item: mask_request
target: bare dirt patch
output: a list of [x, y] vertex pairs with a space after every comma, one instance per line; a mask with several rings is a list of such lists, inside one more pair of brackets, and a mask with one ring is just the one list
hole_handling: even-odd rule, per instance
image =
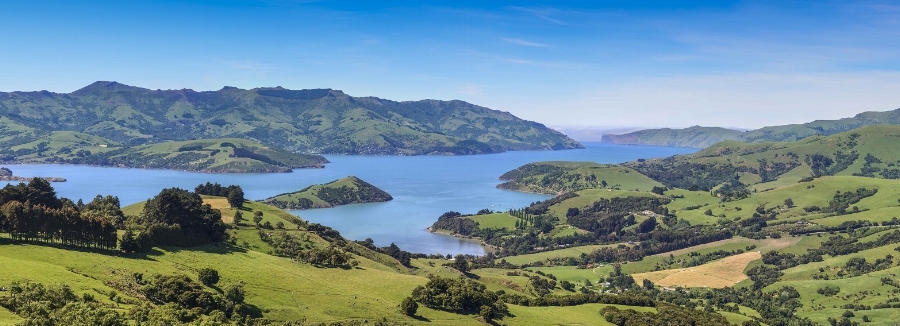
[[743, 271], [751, 261], [761, 258], [761, 254], [757, 251], [753, 251], [724, 258], [720, 260], [694, 267], [673, 269], [653, 272], [634, 274], [632, 276], [639, 285], [645, 278], [660, 286], [703, 287], [720, 288], [733, 285], [748, 278]]

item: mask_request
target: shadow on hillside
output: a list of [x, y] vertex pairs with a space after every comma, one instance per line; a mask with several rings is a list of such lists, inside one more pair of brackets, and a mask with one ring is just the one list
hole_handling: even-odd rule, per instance
[[410, 316], [410, 317], [419, 321], [427, 322], [431, 322], [431, 320], [425, 317], [416, 315], [412, 315], [414, 316]]
[[68, 245], [56, 243], [50, 243], [35, 241], [23, 241], [13, 240], [6, 238], [0, 238], [0, 245], [7, 245], [34, 246], [51, 248], [76, 252], [98, 254], [106, 256], [112, 256], [126, 258], [132, 258], [152, 260], [156, 260], [145, 256], [148, 253], [128, 254], [122, 253], [121, 251], [114, 249], [108, 249], [92, 248]]

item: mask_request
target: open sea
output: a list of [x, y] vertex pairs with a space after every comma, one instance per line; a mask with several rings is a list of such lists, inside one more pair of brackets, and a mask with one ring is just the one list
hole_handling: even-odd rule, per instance
[[665, 147], [617, 145], [588, 142], [584, 144], [588, 149], [556, 151], [525, 151], [483, 155], [457, 156], [325, 156], [332, 162], [322, 169], [298, 169], [291, 173], [255, 174], [211, 174], [176, 171], [41, 164], [5, 165], [17, 176], [65, 177], [68, 182], [52, 183], [60, 196], [88, 201], [98, 194], [118, 196], [123, 206], [148, 199], [164, 188], [177, 187], [191, 190], [200, 183], [215, 182], [225, 185], [237, 184], [243, 188], [246, 198], [255, 200], [302, 189], [310, 185], [329, 182], [347, 176], [354, 175], [390, 193], [395, 200], [384, 203], [358, 204], [322, 209], [290, 211], [304, 219], [332, 227], [351, 240], [373, 239], [378, 247], [393, 243], [410, 252], [484, 255], [484, 249], [476, 242], [424, 231], [443, 213], [451, 210], [463, 213], [474, 213], [483, 208], [504, 211], [511, 208], [520, 208], [549, 196], [496, 189], [500, 175], [527, 163], [542, 161], [591, 161], [601, 163], [618, 163], [644, 158], [653, 158], [693, 152], [697, 149]]

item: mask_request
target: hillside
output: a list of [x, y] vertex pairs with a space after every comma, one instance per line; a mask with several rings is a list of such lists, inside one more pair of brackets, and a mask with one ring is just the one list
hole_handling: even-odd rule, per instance
[[282, 209], [298, 209], [327, 208], [342, 205], [357, 203], [362, 203], [385, 202], [393, 199], [388, 193], [354, 176], [345, 177], [325, 184], [310, 186], [299, 191], [278, 195], [259, 201]]
[[97, 82], [71, 93], [65, 94], [44, 91], [0, 93], [0, 146], [11, 147], [32, 143], [54, 131], [71, 131], [102, 138], [126, 146], [159, 143], [164, 141], [217, 138], [241, 138], [292, 151], [313, 153], [401, 155], [493, 153], [514, 150], [550, 150], [582, 148], [581, 144], [541, 124], [520, 119], [506, 112], [497, 111], [460, 101], [429, 100], [398, 102], [372, 97], [352, 97], [338, 90], [324, 89], [292, 90], [276, 87], [245, 90], [228, 86], [218, 91], [168, 90], [152, 90], [110, 82]]
[[763, 143], [744, 143], [733, 141], [724, 141], [695, 153], [664, 158], [633, 161], [624, 164], [670, 187], [709, 191], [729, 181], [733, 186], [762, 183], [784, 184], [798, 181], [802, 179], [830, 175], [852, 175], [891, 179], [900, 178], [900, 157], [897, 153], [900, 145], [895, 141], [900, 135], [900, 125], [872, 125], [850, 131], [829, 136], [816, 136], [793, 142]]
[[596, 188], [623, 189], [631, 190], [638, 189], [649, 190], [655, 186], [662, 185], [631, 169], [621, 166], [600, 164], [591, 162], [537, 162], [530, 163], [500, 175], [500, 180], [506, 181], [496, 187], [502, 189], [556, 195], [568, 192]]
[[236, 138], [191, 140], [185, 141], [169, 141], [153, 144], [126, 146], [105, 138], [76, 132], [52, 132], [43, 137], [0, 151], [0, 160], [22, 163], [59, 163], [155, 169], [170, 169], [199, 172], [228, 173], [289, 172], [295, 168], [323, 167], [327, 161], [323, 156], [294, 153], [255, 142]]
[[669, 128], [641, 130], [619, 135], [613, 134], [604, 134], [600, 142], [607, 143], [630, 145], [645, 145], [679, 147], [703, 148], [725, 140], [735, 140], [740, 138], [745, 133], [740, 131], [716, 127], [710, 127], [692, 126], [692, 127], [681, 129], [671, 129]]
[[648, 129], [619, 135], [609, 134], [603, 136], [602, 142], [618, 144], [635, 145], [669, 146], [699, 148], [703, 148], [725, 140], [733, 140], [750, 143], [795, 141], [816, 135], [830, 135], [847, 131], [869, 125], [882, 124], [900, 124], [900, 109], [890, 111], [878, 112], [862, 112], [853, 117], [834, 120], [818, 120], [808, 123], [766, 127], [745, 132], [715, 127], [702, 127], [696, 126], [683, 129]]
[[[476, 325], [491, 323], [541, 325], [562, 323], [575, 324], [612, 325], [601, 309], [642, 312], [663, 319], [673, 310], [645, 297], [585, 291], [577, 295], [564, 283], [557, 287], [555, 276], [522, 270], [500, 275], [494, 268], [483, 268], [475, 257], [412, 254], [390, 246], [376, 247], [369, 241], [348, 241], [332, 228], [305, 221], [272, 206], [256, 202], [244, 202], [242, 208], [232, 208], [224, 197], [202, 196], [203, 204], [220, 211], [228, 233], [227, 241], [188, 247], [155, 247], [136, 252], [85, 243], [61, 243], [48, 237], [32, 238], [29, 234], [38, 235], [57, 225], [40, 225], [41, 230], [24, 230], [4, 224], [0, 238], [0, 324], [93, 325], [287, 325], [395, 325], [399, 324]], [[99, 197], [85, 206], [64, 208], [68, 215], [86, 217], [86, 221], [104, 220], [111, 214], [125, 217], [121, 248], [132, 230], [148, 219], [147, 212], [159, 209], [156, 198], [120, 209], [114, 197]], [[56, 202], [49, 194], [3, 189], [3, 211], [18, 220], [19, 214], [6, 208], [22, 204], [20, 196]], [[726, 322], [721, 315], [680, 309], [682, 318], [715, 320], [718, 326]], [[239, 213], [261, 217], [256, 223], [234, 219]], [[52, 193], [52, 189], [36, 183], [25, 187], [45, 188]], [[414, 302], [411, 310], [404, 302]], [[167, 231], [180, 233], [180, 227]], [[548, 318], [548, 312], [559, 317]]]

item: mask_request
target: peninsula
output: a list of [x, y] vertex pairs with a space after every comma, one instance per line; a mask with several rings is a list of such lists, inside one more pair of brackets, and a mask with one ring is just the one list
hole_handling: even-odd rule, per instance
[[390, 194], [354, 176], [350, 176], [324, 184], [310, 186], [299, 191], [282, 194], [259, 201], [283, 209], [299, 209], [328, 208], [341, 205], [360, 203], [387, 202], [393, 199]]

